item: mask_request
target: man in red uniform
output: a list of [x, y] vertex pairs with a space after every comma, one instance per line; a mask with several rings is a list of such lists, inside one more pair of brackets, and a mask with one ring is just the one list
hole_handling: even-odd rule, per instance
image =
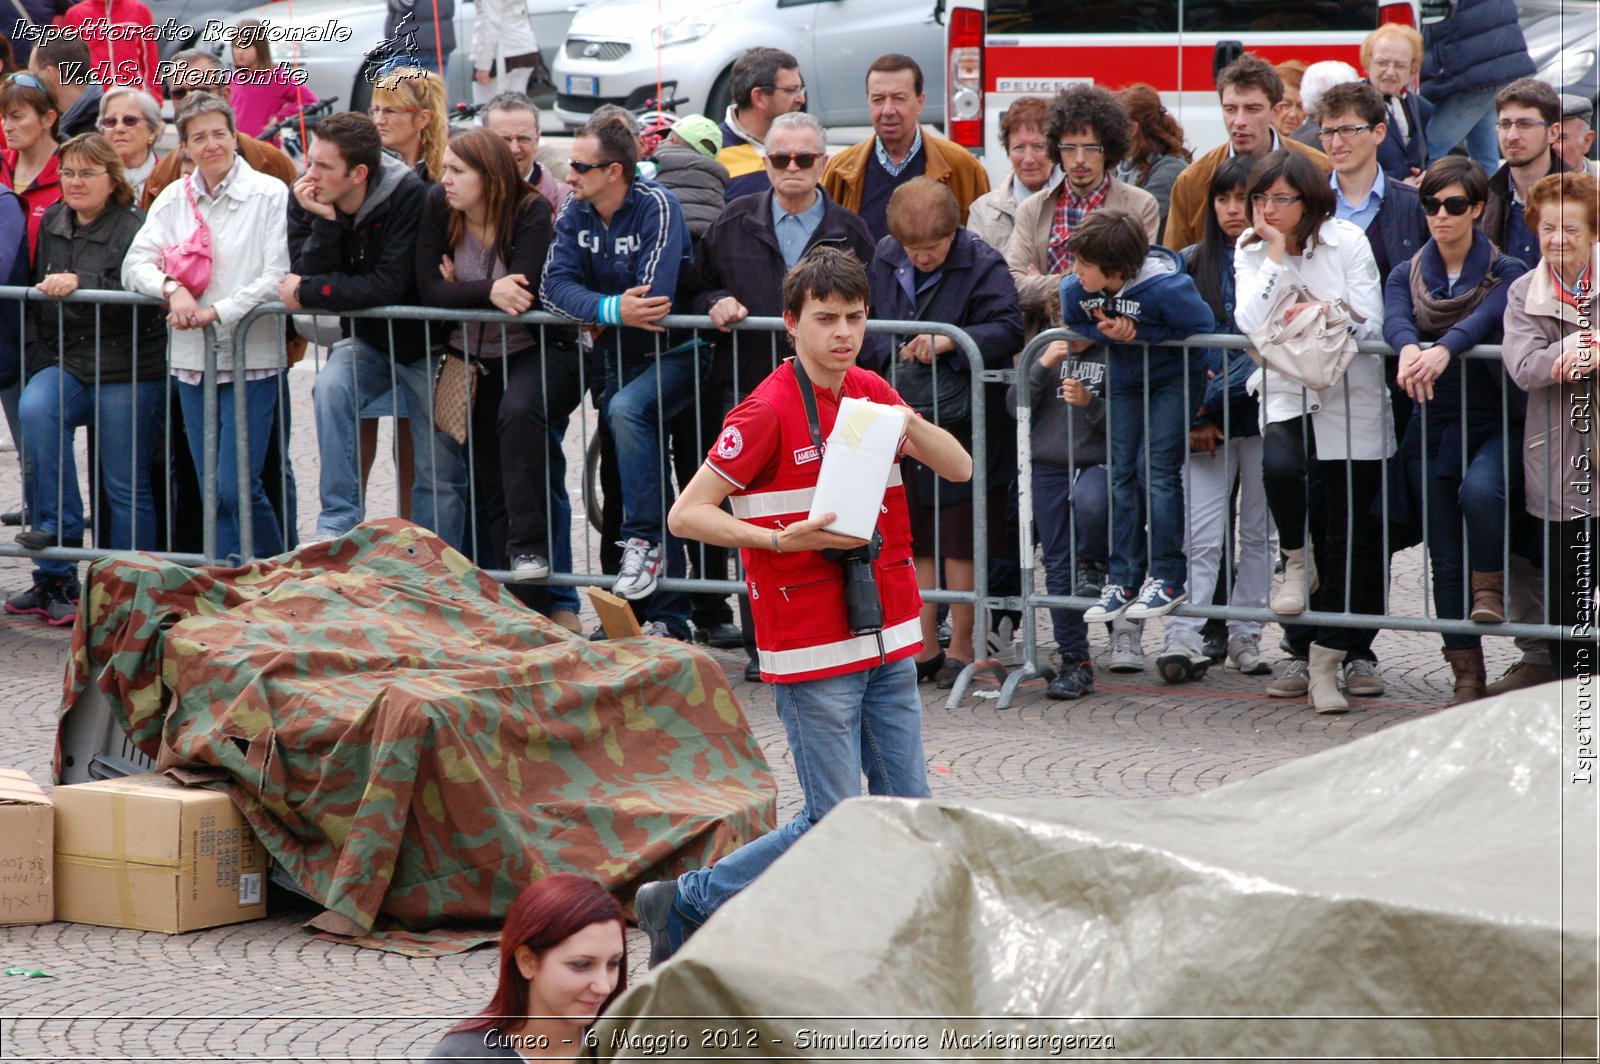
[[877, 532], [882, 542], [872, 566], [882, 630], [856, 635], [846, 605], [845, 563], [823, 551], [854, 551], [867, 542], [824, 530], [835, 514], [807, 519], [822, 459], [820, 444], [832, 430], [840, 402], [846, 395], [896, 407], [908, 417], [900, 451], [958, 483], [971, 477], [971, 458], [951, 434], [914, 414], [884, 379], [854, 365], [866, 331], [868, 283], [864, 266], [848, 251], [819, 245], [803, 257], [784, 279], [784, 318], [796, 352], [731, 411], [705, 462], [669, 513], [669, 528], [682, 538], [741, 549], [755, 619], [761, 676], [771, 682], [806, 802], [796, 819], [706, 868], [641, 888], [635, 902], [641, 926], [650, 937], [652, 967], [668, 957], [714, 910], [753, 880], [839, 802], [859, 795], [863, 771], [874, 796], [929, 797], [920, 727], [922, 710], [912, 658], [920, 648], [919, 597], [911, 555], [909, 520], [897, 465], [883, 500]]

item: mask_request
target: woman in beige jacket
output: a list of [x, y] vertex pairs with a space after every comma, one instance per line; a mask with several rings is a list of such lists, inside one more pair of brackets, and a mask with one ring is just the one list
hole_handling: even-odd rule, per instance
[[1503, 360], [1512, 378], [1529, 394], [1524, 442], [1525, 504], [1528, 512], [1545, 523], [1546, 621], [1563, 627], [1564, 637], [1552, 643], [1551, 655], [1564, 677], [1592, 671], [1599, 665], [1594, 623], [1596, 446], [1595, 371], [1600, 360], [1593, 329], [1595, 283], [1600, 271], [1596, 242], [1600, 218], [1600, 180], [1588, 174], [1563, 173], [1546, 176], [1531, 188], [1524, 211], [1540, 246], [1540, 264], [1510, 287], [1504, 322]]

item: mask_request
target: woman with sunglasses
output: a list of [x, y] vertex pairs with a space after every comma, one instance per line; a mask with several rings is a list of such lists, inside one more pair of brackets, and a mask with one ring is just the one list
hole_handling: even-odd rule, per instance
[[[304, 75], [274, 61], [263, 23], [258, 19], [243, 19], [234, 25], [239, 34], [231, 44], [234, 73], [229, 92], [229, 102], [235, 113], [239, 131], [253, 137], [280, 120], [315, 104], [318, 98], [304, 85]], [[276, 137], [269, 142], [278, 144]]]
[[489, 1060], [574, 1060], [583, 1049], [585, 1033], [627, 987], [627, 953], [624, 912], [619, 903], [593, 878], [570, 873], [556, 873], [543, 877], [522, 890], [507, 912], [500, 940], [499, 977], [492, 999], [478, 1016], [455, 1025], [425, 1059], [436, 1064]]
[[[1527, 268], [1520, 260], [1501, 254], [1475, 224], [1487, 202], [1488, 182], [1476, 164], [1463, 156], [1448, 156], [1426, 169], [1419, 188], [1432, 239], [1408, 261], [1395, 266], [1386, 283], [1385, 339], [1399, 354], [1397, 381], [1413, 399], [1413, 411], [1402, 446], [1409, 496], [1422, 502], [1437, 616], [1498, 624], [1504, 620], [1506, 499], [1522, 496], [1521, 462], [1506, 458], [1506, 441], [1520, 439], [1525, 405], [1521, 389], [1507, 387], [1505, 370], [1498, 361], [1462, 359], [1465, 352], [1479, 344], [1499, 344], [1508, 288]], [[1444, 634], [1443, 653], [1453, 671], [1453, 706], [1484, 696], [1486, 679], [1480, 636]]]
[[145, 183], [159, 161], [154, 148], [164, 129], [160, 106], [152, 96], [142, 90], [130, 87], [118, 87], [106, 90], [99, 103], [99, 129], [115, 149], [122, 164], [126, 178], [135, 192], [135, 204], [143, 193]]
[[[563, 424], [581, 400], [577, 352], [573, 347], [541, 342], [541, 329], [513, 324], [470, 322], [455, 324], [445, 341], [450, 355], [465, 360], [479, 383], [471, 411], [469, 481], [480, 495], [479, 511], [487, 517], [487, 556], [475, 558], [483, 568], [511, 568], [521, 582], [541, 580], [551, 572], [550, 492], [564, 490], [565, 466], [549, 425]], [[416, 266], [419, 294], [424, 305], [458, 309], [496, 309], [515, 316], [537, 308], [538, 281], [554, 234], [551, 206], [524, 181], [509, 147], [497, 135], [482, 129], [456, 135], [444, 154], [444, 179], [429, 192], [418, 233]], [[547, 587], [518, 587], [518, 598], [549, 616], [552, 608]], [[483, 534], [471, 538], [484, 545]]]
[[[74, 429], [92, 425], [98, 432], [97, 475], [109, 506], [96, 531], [96, 546], [116, 550], [147, 550], [156, 548], [156, 513], [149, 475], [163, 425], [166, 367], [166, 325], [158, 308], [101, 306], [91, 303], [38, 303], [33, 306], [34, 341], [29, 350], [30, 377], [21, 396], [21, 418], [35, 477], [30, 489], [32, 528], [17, 535], [18, 544], [30, 550], [83, 545], [84, 517], [73, 443]], [[121, 290], [120, 265], [143, 222], [116, 149], [99, 133], [75, 137], [59, 148], [63, 200], [45, 212], [34, 272], [35, 288], [44, 295], [59, 298], [81, 290]], [[7, 612], [36, 615], [59, 627], [75, 619], [78, 583], [75, 562], [39, 559], [34, 567], [33, 588], [7, 602]]]
[[46, 210], [61, 199], [56, 152], [55, 128], [60, 115], [55, 93], [46, 84], [30, 73], [16, 73], [6, 77], [0, 85], [0, 129], [4, 132], [7, 148], [0, 152], [0, 180], [21, 198], [27, 212], [30, 263], [37, 247], [39, 227]]
[[[1276, 371], [1261, 369], [1252, 375], [1250, 389], [1260, 397], [1264, 439], [1263, 480], [1286, 560], [1283, 584], [1270, 602], [1276, 614], [1303, 613], [1309, 588], [1315, 610], [1342, 613], [1382, 613], [1386, 569], [1382, 539], [1369, 515], [1381, 489], [1383, 463], [1395, 450], [1393, 417], [1380, 355], [1357, 355], [1340, 381], [1317, 393]], [[1349, 308], [1365, 320], [1353, 328], [1357, 340], [1377, 340], [1381, 333], [1383, 305], [1378, 267], [1363, 230], [1335, 216], [1335, 198], [1327, 178], [1304, 156], [1275, 150], [1254, 165], [1248, 186], [1252, 225], [1239, 239], [1235, 260], [1236, 290], [1235, 322], [1245, 334], [1266, 327], [1273, 294], [1283, 285], [1302, 284]], [[1364, 634], [1356, 628], [1317, 627], [1308, 654], [1307, 670], [1307, 692], [1317, 712], [1344, 712], [1350, 708], [1339, 688], [1339, 667]], [[1313, 543], [1307, 544], [1307, 458], [1315, 459], [1321, 477], [1325, 527], [1312, 530]], [[1299, 302], [1285, 309], [1284, 319], [1320, 309], [1322, 302]]]

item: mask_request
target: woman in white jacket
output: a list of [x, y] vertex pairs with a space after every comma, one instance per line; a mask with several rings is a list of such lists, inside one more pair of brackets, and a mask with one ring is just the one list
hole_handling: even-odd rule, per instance
[[509, 92], [526, 94], [530, 78], [538, 66], [539, 56], [537, 41], [523, 0], [478, 0], [471, 50], [473, 69], [473, 99], [475, 104], [485, 103], [500, 93]]
[[[284, 536], [261, 478], [270, 433], [275, 430], [280, 381], [286, 365], [282, 319], [270, 315], [255, 322], [242, 346], [243, 366], [236, 365], [235, 325], [253, 308], [277, 297], [278, 286], [289, 267], [286, 226], [288, 186], [253, 169], [239, 158], [232, 111], [220, 98], [197, 94], [176, 119], [181, 145], [196, 162], [194, 173], [167, 186], [157, 197], [123, 261], [123, 288], [169, 301], [169, 363], [177, 385], [189, 446], [197, 471], [203, 471], [205, 326], [213, 326], [217, 342], [219, 436], [216, 466], [218, 500], [216, 550], [220, 558], [241, 552], [240, 517], [248, 498], [253, 554], [266, 557], [283, 551]], [[166, 272], [163, 252], [187, 239], [197, 229], [196, 213], [210, 230], [212, 258], [210, 280], [201, 292], [192, 292]], [[242, 490], [237, 475], [235, 394], [228, 386], [244, 373], [250, 484]]]
[[[1313, 608], [1331, 613], [1382, 613], [1386, 583], [1380, 526], [1370, 515], [1382, 483], [1382, 464], [1396, 449], [1391, 407], [1379, 355], [1357, 355], [1341, 381], [1317, 393], [1274, 371], [1259, 369], [1250, 384], [1261, 400], [1266, 492], [1287, 561], [1284, 584], [1271, 602], [1275, 612], [1292, 615], [1305, 610], [1305, 590], [1314, 591]], [[1303, 157], [1280, 151], [1268, 155], [1252, 169], [1248, 187], [1253, 227], [1241, 234], [1236, 255], [1236, 324], [1247, 334], [1264, 326], [1282, 284], [1300, 283], [1331, 300], [1340, 301], [1366, 320], [1355, 328], [1357, 340], [1381, 339], [1383, 306], [1381, 277], [1365, 234], [1356, 225], [1335, 218], [1335, 199], [1327, 178]], [[1318, 626], [1309, 653], [1308, 693], [1318, 712], [1342, 712], [1349, 707], [1339, 688], [1339, 667], [1348, 651], [1363, 643], [1360, 629]], [[1314, 458], [1320, 475], [1326, 525], [1312, 530], [1316, 560], [1307, 554], [1307, 458]], [[1320, 303], [1298, 303], [1284, 312], [1287, 318], [1316, 309]]]

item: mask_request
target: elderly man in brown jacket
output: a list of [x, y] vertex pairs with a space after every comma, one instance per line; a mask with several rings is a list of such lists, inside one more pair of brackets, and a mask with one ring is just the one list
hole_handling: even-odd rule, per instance
[[1031, 333], [1059, 321], [1059, 292], [1062, 276], [1071, 270], [1072, 258], [1066, 240], [1088, 214], [1101, 208], [1117, 208], [1139, 219], [1150, 243], [1158, 238], [1159, 204], [1152, 194], [1110, 176], [1131, 147], [1131, 129], [1125, 109], [1118, 97], [1099, 87], [1075, 86], [1054, 97], [1046, 117], [1045, 144], [1050, 160], [1061, 168], [1065, 179], [1029, 197], [1017, 208], [1014, 227], [1005, 254]]
[[878, 57], [867, 71], [866, 88], [875, 136], [839, 152], [829, 162], [820, 183], [838, 205], [861, 215], [875, 241], [887, 236], [887, 202], [897, 187], [917, 176], [925, 176], [948, 186], [954, 195], [964, 224], [971, 202], [989, 191], [988, 175], [982, 164], [965, 148], [924, 130], [918, 123], [925, 101], [923, 74], [918, 64], [909, 56], [893, 53]]
[[1247, 52], [1223, 70], [1218, 79], [1218, 90], [1230, 140], [1193, 162], [1178, 177], [1172, 189], [1168, 217], [1162, 243], [1177, 252], [1199, 241], [1204, 232], [1205, 212], [1210, 209], [1207, 191], [1221, 161], [1234, 156], [1262, 157], [1274, 150], [1288, 150], [1307, 156], [1324, 174], [1331, 173], [1331, 162], [1325, 153], [1291, 140], [1282, 140], [1273, 126], [1273, 119], [1283, 109], [1284, 89], [1281, 78], [1271, 65]]

